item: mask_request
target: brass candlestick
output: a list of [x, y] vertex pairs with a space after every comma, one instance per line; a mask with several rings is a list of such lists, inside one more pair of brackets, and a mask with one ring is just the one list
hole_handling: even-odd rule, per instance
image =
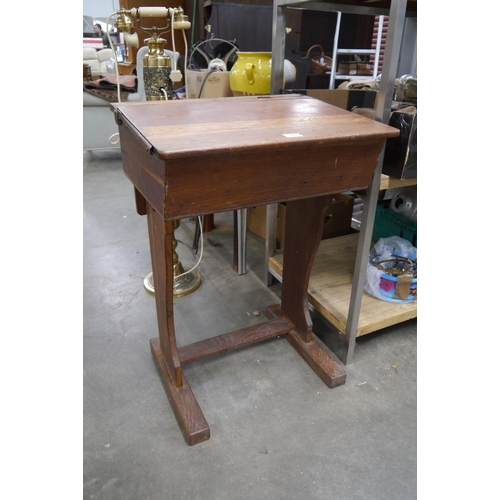
[[[176, 250], [178, 243], [175, 237], [175, 230], [180, 226], [180, 221], [178, 220], [173, 221], [173, 228], [174, 232], [172, 235], [173, 263], [174, 276], [173, 285], [173, 293], [174, 297], [179, 297], [187, 295], [195, 291], [201, 285], [201, 278], [199, 274], [196, 270], [185, 271], [183, 266], [178, 257]], [[154, 282], [153, 273], [151, 272], [146, 277], [144, 281], [144, 285], [147, 291], [154, 294]]]

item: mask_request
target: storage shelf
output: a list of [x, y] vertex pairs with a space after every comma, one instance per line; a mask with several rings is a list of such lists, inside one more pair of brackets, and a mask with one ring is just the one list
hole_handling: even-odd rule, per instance
[[[312, 269], [309, 283], [308, 296], [309, 303], [330, 323], [343, 334], [345, 334], [353, 281], [353, 275], [358, 243], [359, 233], [329, 239], [321, 241]], [[364, 335], [417, 317], [417, 303], [396, 303], [384, 301], [371, 296], [364, 292], [362, 299], [356, 337]], [[269, 258], [268, 264], [274, 276], [281, 281], [283, 269], [283, 253], [280, 249], [276, 254]]]
[[337, 54], [344, 55], [354, 54], [361, 55], [374, 55], [378, 52], [374, 49], [337, 49]]
[[417, 185], [417, 178], [407, 179], [399, 179], [389, 176], [385, 174], [381, 174], [380, 186], [380, 190], [385, 190], [395, 188], [399, 188], [404, 187], [413, 186]]
[[373, 75], [351, 75], [339, 74], [335, 74], [334, 79], [337, 80], [357, 80], [355, 81], [362, 80], [374, 80]]
[[[373, 181], [366, 190], [364, 216], [360, 234], [343, 241], [344, 237], [323, 241], [316, 256], [309, 285], [309, 301], [324, 317], [344, 334], [342, 361], [346, 365], [352, 362], [356, 337], [416, 317], [416, 304], [403, 304], [387, 302], [368, 296], [363, 288], [377, 202], [380, 190], [417, 185], [417, 179], [398, 180], [381, 175], [383, 162], [379, 161], [374, 173]], [[383, 66], [376, 110], [376, 119], [384, 124], [389, 122], [393, 91], [400, 54], [405, 17], [417, 17], [417, 0], [383, 0], [372, 2], [349, 0], [325, 1], [273, 0], [273, 29], [271, 94], [279, 94], [282, 88], [286, 26], [285, 11], [290, 7], [312, 10], [338, 12], [336, 36], [339, 30], [340, 13], [347, 13], [389, 17]], [[277, 206], [268, 206], [266, 216], [266, 251], [265, 255], [266, 281], [269, 285], [269, 276], [280, 277], [282, 263], [280, 253], [275, 251], [274, 243], [276, 239], [275, 221], [277, 214]], [[330, 89], [334, 87], [338, 41], [336, 37], [332, 57], [332, 70], [330, 77]], [[320, 277], [326, 276], [327, 281], [321, 284]], [[320, 269], [323, 264], [325, 269]]]

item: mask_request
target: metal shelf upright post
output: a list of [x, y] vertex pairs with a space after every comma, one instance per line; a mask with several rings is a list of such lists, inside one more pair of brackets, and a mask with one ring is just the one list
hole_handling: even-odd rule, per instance
[[[384, 59], [376, 110], [376, 120], [388, 125], [400, 50], [402, 41], [408, 0], [390, 0], [385, 8], [369, 7], [370, 3], [361, 1], [354, 3], [282, 0], [273, 0], [273, 24], [271, 94], [281, 93], [283, 79], [286, 32], [286, 8], [291, 7], [315, 10], [343, 12], [368, 15], [389, 15], [389, 21]], [[356, 256], [350, 300], [341, 360], [346, 365], [352, 362], [353, 357], [366, 272], [366, 267], [370, 248], [383, 163], [383, 152], [375, 170], [372, 181], [367, 190]], [[268, 205], [266, 215], [265, 283], [272, 283], [272, 275], [269, 270], [269, 257], [275, 252], [277, 209], [277, 205]]]
[[374, 61], [372, 74], [365, 76], [355, 75], [356, 80], [369, 79], [375, 79], [377, 75], [377, 71], [379, 60], [382, 37], [382, 28], [383, 16], [381, 16], [382, 19], [377, 28], [377, 40], [375, 49], [338, 48], [340, 30], [341, 24], [342, 12], [337, 12], [336, 27], [334, 37], [334, 43], [332, 53], [332, 67], [330, 75], [329, 89], [335, 89], [335, 81], [338, 79], [343, 79], [348, 80], [353, 75], [342, 75], [337, 73], [338, 55], [374, 55]]

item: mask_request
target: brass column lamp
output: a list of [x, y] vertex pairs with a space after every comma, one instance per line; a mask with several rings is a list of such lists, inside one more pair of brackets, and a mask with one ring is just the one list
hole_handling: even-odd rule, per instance
[[[178, 243], [174, 236], [172, 236], [173, 260], [173, 272], [174, 280], [173, 293], [174, 297], [179, 297], [187, 295], [198, 289], [201, 283], [201, 278], [199, 273], [194, 268], [186, 272], [178, 257], [176, 250]], [[148, 274], [144, 280], [144, 285], [147, 291], [154, 294], [154, 280], [152, 272]], [[179, 219], [172, 222], [174, 233], [180, 224]]]

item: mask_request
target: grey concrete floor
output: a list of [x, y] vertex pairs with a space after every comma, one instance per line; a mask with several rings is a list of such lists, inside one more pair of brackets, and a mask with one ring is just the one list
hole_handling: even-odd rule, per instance
[[[275, 499], [407, 500], [417, 498], [417, 324], [414, 320], [357, 339], [353, 362], [346, 367], [346, 385], [329, 390], [283, 337], [185, 366], [184, 371], [211, 429], [211, 439], [191, 447], [186, 444], [169, 403], [150, 352], [149, 340], [158, 336], [154, 299], [145, 289], [142, 282], [151, 269], [146, 219], [136, 214], [132, 183], [124, 176], [119, 151], [83, 152], [83, 259], [83, 367], [83, 498], [99, 500], [250, 500]], [[179, 346], [265, 320], [264, 308], [279, 301], [280, 283], [267, 287], [263, 282], [264, 240], [248, 233], [247, 273], [239, 276], [232, 268], [232, 213], [215, 215], [215, 229], [204, 236], [204, 256], [199, 268], [203, 283], [195, 293], [175, 299], [175, 326]], [[195, 223], [184, 219], [176, 233], [180, 260], [187, 269], [197, 261], [190, 249]], [[337, 356], [339, 336], [314, 316], [315, 334]], [[208, 239], [222, 246], [210, 246]]]

